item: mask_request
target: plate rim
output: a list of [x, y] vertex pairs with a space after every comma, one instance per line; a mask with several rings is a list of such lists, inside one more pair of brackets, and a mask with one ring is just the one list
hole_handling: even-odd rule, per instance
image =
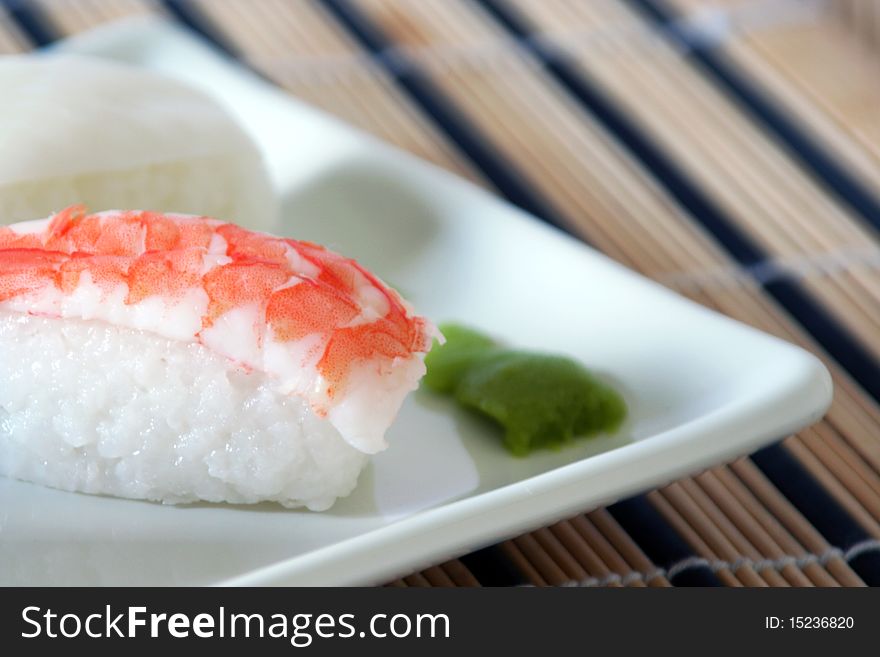
[[[595, 508], [748, 453], [822, 417], [833, 399], [830, 373], [816, 356], [805, 350], [696, 303], [627, 268], [581, 242], [452, 173], [345, 124], [319, 110], [295, 101], [241, 69], [241, 73], [257, 85], [265, 85], [266, 97], [303, 108], [338, 132], [338, 144], [347, 149], [353, 140], [381, 150], [390, 163], [430, 180], [439, 178], [445, 186], [455, 184], [464, 195], [477, 193], [483, 202], [495, 204], [518, 219], [544, 229], [560, 240], [573, 243], [650, 287], [653, 292], [667, 294], [730, 324], [732, 329], [745, 330], [774, 341], [794, 357], [791, 375], [769, 394], [757, 399], [744, 396], [739, 405], [731, 403], [689, 422], [639, 440], [497, 488], [444, 503], [356, 535], [214, 583], [223, 586], [308, 585], [372, 585], [562, 518], [585, 508]], [[218, 58], [218, 65], [237, 68], [193, 36], [163, 19], [136, 17], [105, 25], [62, 41], [52, 49], [75, 52], [101, 50], [108, 55], [114, 39], [132, 49], [133, 36], [146, 48], [156, 39], [186, 40], [186, 46]], [[610, 478], [628, 471], [603, 493], [577, 492], [576, 485], [592, 475]], [[654, 460], [669, 460], [676, 455], [680, 460], [640, 477], [636, 468]], [[380, 547], [390, 545], [418, 544], [419, 550], [394, 550], [383, 553]], [[457, 524], [469, 527], [466, 537], [448, 531]], [[706, 447], [712, 436], [723, 436], [727, 442]]]

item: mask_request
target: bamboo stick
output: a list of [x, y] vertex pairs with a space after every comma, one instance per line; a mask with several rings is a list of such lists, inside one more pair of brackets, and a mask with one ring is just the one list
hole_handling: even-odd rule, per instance
[[[874, 167], [880, 154], [880, 123], [876, 117], [880, 93], [875, 82], [880, 71], [880, 57], [858, 40], [851, 38], [856, 20], [847, 17], [849, 29], [840, 27], [842, 12], [836, 16], [806, 13], [801, 20], [760, 25], [732, 34], [730, 39], [720, 45], [726, 54], [776, 96], [803, 121], [807, 123], [815, 136], [822, 138], [826, 147], [852, 163], [851, 172], [860, 175], [870, 174], [866, 169]], [[851, 0], [833, 0], [825, 3], [826, 8], [844, 10]], [[856, 144], [840, 137], [846, 132], [856, 138]], [[875, 5], [874, 11], [880, 15], [880, 2], [867, 0]], [[681, 0], [675, 2], [687, 15], [688, 9]], [[876, 186], [876, 174], [865, 179]], [[866, 155], [874, 160], [875, 164], [867, 164]], [[860, 140], [864, 152], [855, 147]], [[860, 20], [863, 25], [870, 26], [870, 21]]]
[[[778, 519], [805, 548], [810, 554], [821, 555], [828, 554], [831, 547], [821, 534], [810, 524], [804, 520], [802, 516], [787, 499], [783, 497], [749, 459], [741, 459], [730, 465], [731, 469], [773, 516]], [[839, 556], [826, 559], [826, 568], [843, 586], [864, 585]]]
[[[722, 565], [719, 555], [713, 551], [705, 537], [696, 531], [680, 514], [677, 508], [659, 491], [653, 491], [647, 495], [648, 498], [666, 520], [677, 532], [699, 555], [707, 560], [710, 564], [714, 563], [719, 565], [711, 569], [723, 584], [733, 587], [740, 587], [753, 584], [740, 580], [737, 576], [728, 566]], [[759, 581], [748, 572], [746, 576], [750, 582], [755, 582], [759, 585]]]
[[829, 9], [836, 12], [839, 18], [852, 30], [863, 38], [868, 45], [873, 46], [880, 45], [880, 3], [876, 0], [837, 0], [830, 3]]
[[441, 566], [456, 585], [460, 587], [479, 587], [480, 583], [470, 570], [458, 559], [454, 559], [445, 563]]
[[[757, 562], [764, 560], [772, 560], [777, 562], [790, 555], [783, 550], [774, 539], [746, 509], [721, 483], [720, 477], [727, 472], [725, 468], [719, 467], [712, 471], [708, 471], [695, 478], [706, 497], [703, 504], [708, 506], [710, 501], [717, 507], [715, 513], [721, 513], [730, 520], [731, 528], [735, 528], [735, 532], [729, 532], [736, 537], [738, 533], [742, 538], [737, 538], [739, 553]], [[791, 586], [811, 586], [809, 578], [794, 564], [788, 564], [781, 567], [776, 567], [775, 571]], [[769, 573], [765, 574], [763, 569], [757, 569], [766, 579]]]
[[[808, 552], [793, 534], [789, 532], [775, 515], [768, 510], [748, 487], [727, 467], [716, 468], [714, 473], [719, 483], [726, 488], [728, 492], [761, 526], [776, 545], [768, 551], [777, 560], [787, 555], [803, 560], [808, 556]], [[803, 571], [813, 584], [819, 586], [837, 586], [838, 583], [831, 574], [827, 572], [822, 564], [814, 562], [803, 565]], [[788, 523], [802, 529], [809, 524], [791, 507], [780, 509], [788, 518]], [[722, 496], [717, 492], [712, 498], [720, 503]]]
[[[703, 500], [692, 486], [693, 481], [685, 479], [660, 489], [660, 493], [666, 500], [702, 539], [708, 547], [708, 551], [699, 550], [699, 553], [713, 561], [722, 561], [733, 564], [737, 562], [744, 549], [748, 550], [747, 542], [731, 527], [729, 521], [709, 506], [700, 505]], [[740, 567], [731, 569], [734, 575], [746, 586], [767, 586], [771, 583], [764, 575], [756, 572], [750, 563], [744, 562]]]
[[583, 549], [582, 559], [589, 564], [589, 569], [593, 576], [607, 581], [615, 575], [620, 577], [619, 584], [640, 587], [647, 586], [650, 579], [648, 571], [644, 572], [634, 571], [619, 552], [614, 548], [604, 535], [585, 516], [581, 515], [573, 518], [564, 525], [550, 528], [554, 531], [569, 533], [567, 540], [571, 545], [570, 549], [574, 552]]
[[[671, 586], [668, 579], [659, 573], [656, 567], [627, 533], [620, 526], [606, 509], [597, 509], [586, 516], [604, 540], [611, 546], [613, 551], [607, 551], [606, 563], [613, 564], [618, 558], [631, 568], [632, 572], [645, 573], [648, 586], [665, 587]], [[602, 542], [591, 532], [585, 532], [581, 523], [574, 522], [576, 529], [590, 541], [594, 544]], [[625, 573], [628, 569], [618, 562], [613, 566], [614, 572]]]
[[525, 558], [540, 575], [541, 579], [550, 585], [559, 585], [573, 580], [565, 571], [535, 538], [532, 534], [525, 534], [512, 540], [513, 544], [517, 547]]
[[581, 517], [568, 521], [559, 522], [548, 528], [570, 554], [572, 554], [585, 571], [585, 577], [580, 579], [591, 578], [608, 586], [622, 586], [622, 580], [618, 578], [621, 572], [612, 570], [593, 548], [575, 528], [575, 524]]
[[[548, 528], [543, 528], [534, 531], [530, 534], [552, 560], [560, 567], [569, 581], [581, 581], [586, 579], [595, 571], [587, 571], [582, 564], [585, 560], [590, 565], [593, 555], [585, 554], [589, 551], [581, 545], [577, 553], [573, 552], [567, 540], [565, 546], [562, 541], [568, 537], [564, 532], [560, 535]], [[565, 528], [568, 523], [562, 523]]]
[[432, 566], [420, 572], [430, 584], [433, 587], [451, 588], [456, 586], [456, 584], [444, 569], [439, 566]]
[[535, 586], [547, 586], [548, 584], [537, 570], [524, 555], [515, 542], [507, 540], [501, 544], [501, 550], [514, 566], [522, 573], [529, 583]]
[[416, 572], [403, 578], [403, 581], [409, 586], [423, 588], [431, 587], [431, 583], [421, 572]]

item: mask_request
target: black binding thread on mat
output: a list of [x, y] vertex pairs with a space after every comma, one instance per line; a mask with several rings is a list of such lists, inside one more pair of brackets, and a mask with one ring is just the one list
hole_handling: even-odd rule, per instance
[[880, 200], [870, 189], [848, 172], [846, 167], [822, 147], [784, 106], [756, 81], [750, 79], [714, 46], [691, 30], [682, 30], [678, 15], [662, 0], [624, 0], [654, 24], [672, 42], [680, 45], [694, 63], [712, 80], [732, 97], [751, 119], [765, 130], [815, 180], [843, 203], [872, 228], [880, 230]]
[[668, 524], [644, 496], [639, 495], [609, 506], [608, 511], [612, 516], [640, 547], [651, 561], [664, 569], [668, 576], [670, 567], [693, 560], [693, 565], [673, 573], [669, 580], [675, 586], [722, 586], [721, 582], [709, 566], [697, 559], [694, 552]]
[[[789, 450], [776, 445], [755, 452], [751, 458], [756, 465], [830, 543], [845, 552], [854, 546], [872, 538], [831, 496], [805, 469]], [[870, 586], [880, 586], [880, 552], [873, 550], [852, 558], [849, 563], [853, 570]]]

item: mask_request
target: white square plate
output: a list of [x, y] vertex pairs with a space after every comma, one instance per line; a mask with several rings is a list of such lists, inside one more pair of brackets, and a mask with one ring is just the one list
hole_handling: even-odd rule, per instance
[[263, 148], [285, 203], [284, 234], [321, 242], [358, 259], [404, 291], [421, 311], [438, 320], [456, 320], [480, 327], [517, 345], [570, 354], [617, 382], [632, 410], [620, 436], [581, 442], [563, 451], [519, 459], [509, 456], [487, 426], [423, 390], [410, 397], [390, 433], [391, 449], [373, 459], [354, 493], [326, 514], [286, 510], [276, 506], [195, 505], [180, 507], [62, 492], [0, 478], [0, 584], [353, 584], [376, 583], [746, 453], [821, 417], [831, 398], [830, 377], [818, 360], [806, 352], [688, 302], [467, 183], [378, 142], [300, 104], [232, 64], [177, 28], [157, 22], [130, 22], [101, 29], [61, 44], [62, 49], [128, 61], [185, 79], [210, 92], [231, 109]]

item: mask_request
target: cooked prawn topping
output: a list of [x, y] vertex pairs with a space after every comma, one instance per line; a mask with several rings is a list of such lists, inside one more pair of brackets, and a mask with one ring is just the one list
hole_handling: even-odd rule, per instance
[[0, 227], [0, 308], [55, 317], [102, 320], [126, 328], [149, 331], [170, 339], [200, 343], [249, 371], [257, 370], [274, 378], [280, 390], [307, 398], [313, 411], [333, 423], [348, 442], [368, 453], [385, 447], [383, 435], [405, 397], [424, 373], [423, 359], [437, 331], [427, 319], [417, 316], [402, 298], [356, 262], [314, 244], [253, 232], [211, 218], [138, 211], [115, 211], [92, 214], [75, 205], [46, 220]]

